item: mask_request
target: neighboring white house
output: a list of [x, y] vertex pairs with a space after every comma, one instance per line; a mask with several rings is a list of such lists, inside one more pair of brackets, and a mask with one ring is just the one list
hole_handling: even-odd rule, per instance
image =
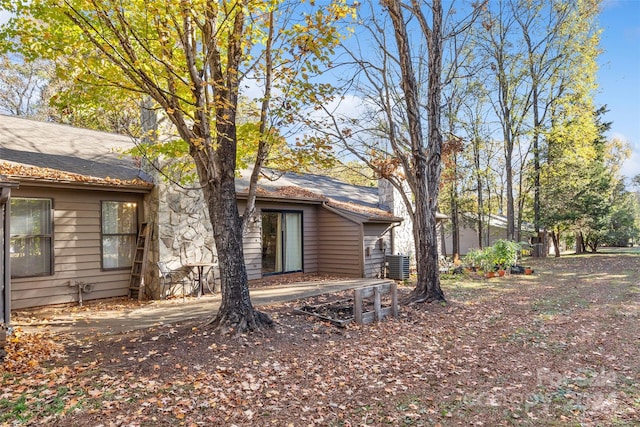
[[[411, 266], [415, 266], [415, 242], [413, 232], [413, 224], [411, 220], [406, 206], [398, 190], [388, 181], [382, 178], [378, 182], [378, 189], [381, 208], [388, 210], [396, 217], [404, 218], [404, 221], [393, 229], [393, 246], [394, 250], [393, 255], [405, 255], [410, 257]], [[438, 251], [440, 255], [444, 254], [441, 236], [441, 229], [448, 216], [438, 212], [436, 214], [438, 246]], [[410, 192], [409, 186], [405, 185], [403, 191]], [[412, 200], [414, 198], [408, 197]]]
[[[463, 214], [459, 232], [460, 238], [460, 256], [465, 255], [472, 249], [476, 249], [480, 247], [476, 223], [471, 214]], [[507, 217], [501, 215], [491, 214], [485, 218], [485, 229], [483, 235], [483, 247], [490, 246], [497, 240], [507, 238]], [[452, 255], [453, 243], [453, 238], [451, 228], [445, 228], [444, 247], [444, 253], [448, 256]], [[527, 224], [523, 224], [520, 241], [529, 242], [530, 238], [535, 235], [532, 225]]]

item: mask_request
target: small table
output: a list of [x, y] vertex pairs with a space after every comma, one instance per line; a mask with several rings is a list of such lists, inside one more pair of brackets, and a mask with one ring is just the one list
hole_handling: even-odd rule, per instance
[[192, 263], [188, 263], [183, 266], [193, 269], [197, 272], [197, 276], [194, 282], [198, 283], [198, 298], [202, 296], [204, 292], [203, 281], [203, 275], [205, 267], [213, 267], [216, 263], [206, 262], [194, 262]]

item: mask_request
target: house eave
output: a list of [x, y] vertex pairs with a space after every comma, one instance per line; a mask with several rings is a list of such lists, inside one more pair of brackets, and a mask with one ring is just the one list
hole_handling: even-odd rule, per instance
[[[319, 205], [323, 203], [323, 200], [314, 199], [310, 198], [298, 197], [271, 196], [267, 195], [256, 195], [256, 201], [267, 202], [291, 203], [296, 204], [306, 204]], [[236, 196], [239, 199], [244, 200], [248, 200], [248, 193], [241, 192], [243, 193], [237, 193]]]
[[63, 189], [69, 189], [96, 190], [117, 192], [138, 193], [149, 193], [153, 187], [152, 182], [147, 185], [133, 184], [117, 184], [102, 182], [82, 182], [63, 180], [55, 180], [49, 179], [14, 176], [9, 175], [8, 178], [18, 182], [20, 187], [56, 188]]
[[386, 224], [391, 223], [399, 223], [405, 220], [402, 219], [404, 218], [396, 217], [372, 217], [365, 220], [365, 223], [382, 223]]
[[383, 224], [398, 223], [403, 221], [403, 219], [398, 217], [390, 216], [389, 217], [383, 216], [367, 216], [366, 214], [355, 212], [350, 211], [346, 209], [333, 206], [330, 203], [326, 202], [322, 204], [322, 207], [343, 217], [355, 223], [360, 224]]

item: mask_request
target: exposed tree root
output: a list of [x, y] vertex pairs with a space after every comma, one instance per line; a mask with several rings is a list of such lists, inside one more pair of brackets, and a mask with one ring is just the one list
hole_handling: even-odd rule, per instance
[[205, 326], [211, 327], [215, 333], [227, 335], [238, 335], [247, 332], [253, 332], [272, 327], [274, 323], [268, 314], [255, 310], [251, 310], [249, 314], [235, 311], [230, 311], [226, 313], [219, 312], [216, 316], [206, 321]]
[[406, 305], [410, 305], [424, 303], [430, 303], [437, 302], [446, 303], [446, 300], [442, 292], [426, 291], [417, 291], [415, 290], [410, 293], [405, 303]]

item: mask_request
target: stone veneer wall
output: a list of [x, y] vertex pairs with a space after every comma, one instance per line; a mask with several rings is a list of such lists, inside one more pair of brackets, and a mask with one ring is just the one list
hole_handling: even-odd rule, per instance
[[[152, 177], [155, 185], [150, 195], [145, 198], [144, 205], [145, 219], [149, 224], [151, 232], [147, 266], [145, 276], [145, 292], [147, 297], [160, 298], [160, 285], [158, 261], [164, 261], [170, 269], [187, 275], [192, 272], [185, 264], [196, 262], [208, 262], [217, 263], [217, 258], [211, 223], [202, 191], [185, 189], [169, 181], [158, 172], [173, 160], [165, 159], [154, 166], [144, 161], [142, 167], [145, 173]], [[167, 120], [163, 126], [152, 101], [148, 96], [140, 104], [141, 122], [144, 136], [141, 142], [144, 144], [157, 138], [157, 133], [171, 139], [174, 134], [173, 128]], [[209, 284], [214, 278], [214, 269], [209, 269]]]
[[[381, 208], [388, 210], [393, 213], [393, 215], [404, 219], [402, 223], [398, 226], [393, 228], [393, 255], [405, 255], [410, 257], [410, 264], [415, 266], [415, 247], [413, 233], [413, 225], [404, 202], [399, 192], [390, 182], [385, 179], [379, 179], [378, 183], [379, 203]], [[407, 194], [410, 194], [410, 189], [406, 183], [404, 187]]]
[[[170, 269], [186, 275], [192, 272], [184, 265], [193, 262], [211, 262], [216, 263], [217, 259], [212, 229], [204, 197], [201, 191], [184, 189], [163, 179], [157, 179], [156, 185], [148, 199], [146, 210], [154, 237], [151, 241], [148, 258], [148, 270], [151, 274], [146, 275], [148, 294], [157, 299], [160, 294], [160, 285], [157, 262], [164, 261]], [[209, 269], [207, 278], [210, 284], [214, 277], [214, 269]]]

